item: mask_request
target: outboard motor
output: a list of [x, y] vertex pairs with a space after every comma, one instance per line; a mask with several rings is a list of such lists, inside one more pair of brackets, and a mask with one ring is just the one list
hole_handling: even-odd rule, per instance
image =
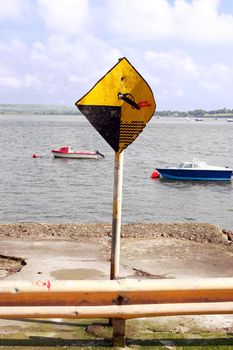
[[96, 149], [96, 154], [97, 154], [103, 158], [104, 158], [106, 157], [102, 154], [97, 150]]

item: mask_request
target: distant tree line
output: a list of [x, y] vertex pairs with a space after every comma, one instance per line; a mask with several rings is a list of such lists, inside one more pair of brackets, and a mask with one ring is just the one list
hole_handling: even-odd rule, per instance
[[[70, 115], [74, 114], [81, 115], [80, 111], [74, 106], [62, 106], [40, 105], [35, 105], [31, 104], [27, 105], [23, 104], [0, 104], [0, 114], [23, 114], [21, 115], [30, 114], [46, 114], [51, 115], [66, 114]], [[191, 111], [173, 111], [169, 110], [165, 111], [155, 111], [155, 117], [181, 117], [186, 118], [184, 117], [197, 118], [210, 118], [233, 117], [233, 109], [222, 108], [222, 109], [213, 110], [207, 111], [202, 109], [198, 109]]]
[[216, 118], [233, 116], [233, 109], [221, 108], [223, 109], [213, 110], [207, 111], [202, 109], [198, 109], [191, 111], [169, 111], [171, 110], [165, 111], [156, 111], [155, 115], [157, 116], [166, 117], [187, 117], [200, 118], [207, 117], [205, 118], [212, 117], [216, 117]]

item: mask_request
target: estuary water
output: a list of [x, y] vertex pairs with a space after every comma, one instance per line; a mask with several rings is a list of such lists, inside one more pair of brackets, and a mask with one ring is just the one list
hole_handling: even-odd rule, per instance
[[[106, 142], [83, 116], [77, 115], [0, 115], [0, 147], [1, 151], [0, 178], [0, 223], [32, 222], [61, 223], [111, 223], [112, 215], [114, 152]], [[233, 229], [233, 180], [228, 182], [181, 182], [149, 178], [155, 167], [175, 165], [182, 160], [187, 161], [198, 158], [212, 164], [233, 166], [233, 124], [223, 120], [215, 120], [211, 119], [200, 122], [176, 118], [159, 118], [154, 117], [135, 141], [124, 151], [124, 163], [122, 223], [157, 222], [204, 222], [216, 224], [223, 228]], [[105, 155], [104, 159], [94, 160], [53, 159], [51, 150], [68, 144], [77, 149], [98, 150]], [[40, 158], [32, 158], [33, 153], [40, 154]]]

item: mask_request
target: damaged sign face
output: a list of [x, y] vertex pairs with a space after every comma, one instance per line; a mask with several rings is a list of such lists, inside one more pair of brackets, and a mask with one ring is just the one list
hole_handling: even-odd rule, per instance
[[76, 102], [77, 107], [112, 148], [116, 152], [121, 152], [137, 138], [153, 115], [155, 111], [156, 105], [151, 88], [126, 58], [121, 58], [118, 63], [99, 80], [89, 92]]

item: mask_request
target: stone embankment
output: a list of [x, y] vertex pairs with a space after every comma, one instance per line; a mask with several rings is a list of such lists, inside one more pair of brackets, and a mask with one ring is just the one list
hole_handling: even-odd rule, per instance
[[[229, 242], [233, 240], [233, 232], [231, 231], [222, 229], [218, 226], [206, 223], [150, 223], [146, 224], [142, 223], [130, 224], [122, 225], [121, 235], [123, 240], [131, 240], [144, 239], [142, 240], [161, 238], [172, 238], [203, 243], [209, 243], [229, 245]], [[0, 224], [0, 237], [3, 238], [37, 239], [65, 239], [86, 241], [102, 241], [111, 236], [111, 224], [58, 224], [36, 223], [21, 223], [17, 224]]]

